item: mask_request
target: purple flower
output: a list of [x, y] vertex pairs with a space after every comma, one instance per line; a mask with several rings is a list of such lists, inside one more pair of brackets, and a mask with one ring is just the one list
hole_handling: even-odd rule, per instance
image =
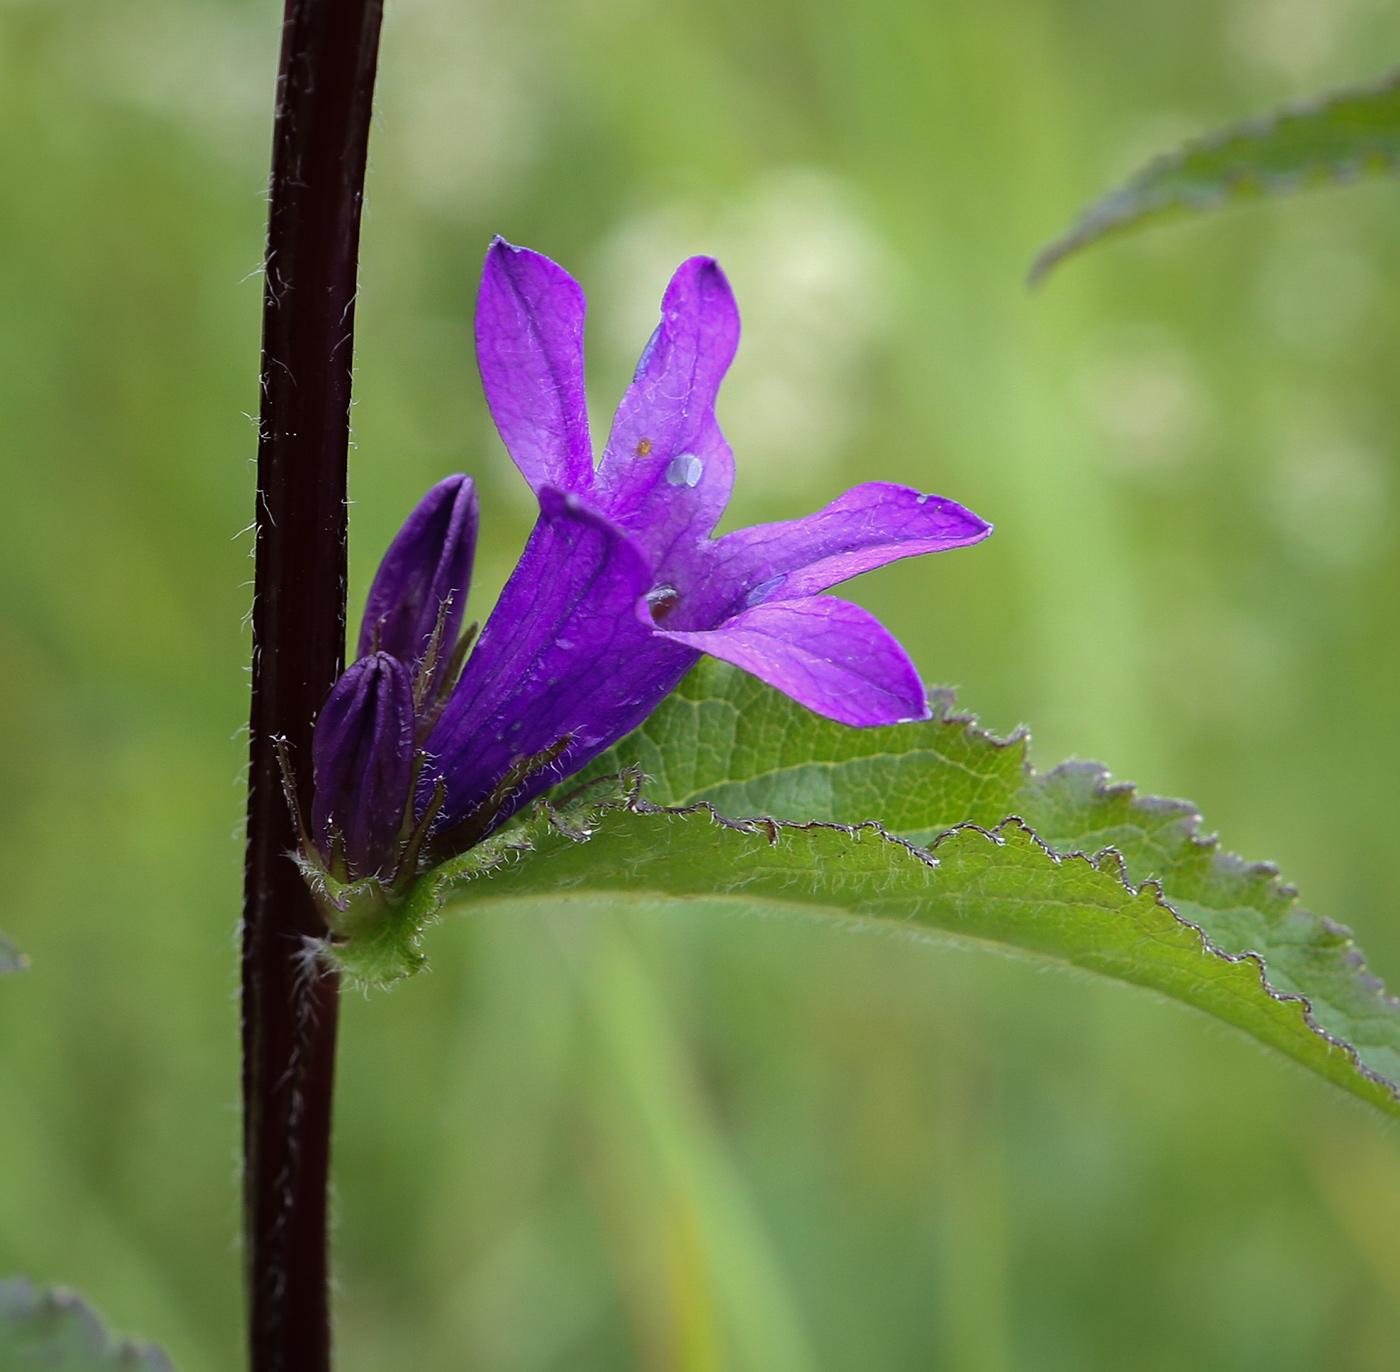
[[340, 882], [372, 876], [395, 865], [400, 834], [411, 797], [414, 775], [414, 703], [411, 677], [406, 666], [387, 652], [376, 652], [357, 661], [341, 676], [318, 717], [313, 746], [314, 788], [312, 835], [326, 869]]
[[[639, 724], [705, 652], [734, 663], [829, 718], [860, 727], [929, 717], [923, 685], [903, 648], [865, 609], [820, 593], [841, 581], [899, 558], [978, 542], [991, 526], [951, 501], [883, 481], [857, 486], [813, 516], [712, 537], [733, 484], [733, 457], [714, 417], [715, 394], [737, 348], [740, 321], [727, 281], [713, 259], [693, 257], [678, 269], [663, 300], [662, 316], [619, 408], [600, 464], [594, 468], [583, 380], [584, 297], [576, 281], [550, 260], [497, 239], [487, 256], [477, 308], [477, 348], [487, 399], [505, 445], [539, 500], [540, 518], [455, 687], [442, 662], [460, 624], [475, 535], [475, 496], [466, 477], [449, 478], [428, 495], [395, 541], [376, 580], [359, 647], [400, 658], [420, 674], [414, 707], [427, 754], [415, 795], [419, 829], [432, 824], [438, 853], [473, 843], [537, 793], [582, 766]], [[396, 754], [384, 767], [397, 785], [414, 758], [401, 726], [327, 724], [341, 681], [318, 726], [317, 815], [321, 814], [321, 756], [371, 736]], [[380, 841], [389, 828], [385, 787], [362, 794], [360, 824]], [[453, 594], [435, 655], [428, 648], [448, 589]], [[402, 709], [403, 693], [383, 666], [381, 691]], [[326, 767], [342, 789], [354, 767]], [[327, 802], [334, 814], [355, 810], [349, 799]]]
[[358, 653], [360, 657], [382, 650], [417, 671], [423, 664], [436, 635], [438, 646], [423, 686], [430, 695], [441, 682], [462, 623], [471, 576], [478, 527], [478, 501], [472, 479], [457, 474], [438, 483], [419, 503], [386, 552], [369, 592], [360, 634]]
[[[727, 281], [714, 260], [696, 257], [681, 265], [665, 295], [661, 323], [645, 349], [596, 471], [589, 436], [583, 377], [584, 296], [578, 284], [551, 260], [496, 240], [487, 256], [477, 311], [478, 356], [489, 405], [506, 447], [539, 498], [541, 516], [427, 747], [447, 785], [444, 825], [464, 819], [516, 760], [570, 739], [555, 768], [575, 771], [642, 721], [705, 651], [737, 664], [824, 715], [857, 726], [928, 717], [924, 687], [906, 653], [872, 615], [855, 605], [816, 594], [843, 580], [901, 557], [970, 544], [988, 535], [991, 526], [953, 502], [888, 483], [863, 484], [809, 518], [711, 536], [731, 492], [734, 461], [713, 414], [718, 388], [738, 346], [739, 318]], [[512, 808], [556, 779], [542, 773], [517, 788]]]

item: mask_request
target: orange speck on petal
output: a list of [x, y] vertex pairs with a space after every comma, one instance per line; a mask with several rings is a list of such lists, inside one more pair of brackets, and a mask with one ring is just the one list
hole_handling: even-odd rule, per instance
[[642, 457], [647, 456], [652, 450], [652, 441], [648, 437], [644, 437], [637, 443], [635, 451], [637, 456]]

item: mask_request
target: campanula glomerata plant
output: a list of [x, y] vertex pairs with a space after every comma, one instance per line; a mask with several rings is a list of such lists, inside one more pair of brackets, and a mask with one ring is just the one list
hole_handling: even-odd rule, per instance
[[315, 741], [315, 803], [303, 863], [334, 909], [401, 896], [428, 858], [441, 860], [478, 842], [544, 789], [578, 770], [640, 724], [705, 653], [739, 666], [816, 712], [848, 726], [875, 726], [930, 718], [925, 689], [905, 650], [868, 610], [820, 592], [895, 559], [975, 544], [992, 526], [951, 500], [885, 481], [861, 484], [809, 517], [712, 536], [734, 485], [734, 458], [714, 416], [718, 389], [739, 345], [739, 317], [728, 282], [715, 260], [697, 256], [680, 265], [665, 294], [660, 324], [647, 344], [595, 468], [584, 390], [584, 296], [577, 282], [553, 261], [498, 239], [488, 251], [477, 305], [477, 352], [488, 403], [505, 446], [539, 500], [540, 514], [519, 562], [476, 643], [461, 633], [477, 530], [477, 499], [469, 477], [453, 476], [431, 489], [395, 538], [372, 585], [359, 638], [359, 657], [337, 683], [318, 720]]

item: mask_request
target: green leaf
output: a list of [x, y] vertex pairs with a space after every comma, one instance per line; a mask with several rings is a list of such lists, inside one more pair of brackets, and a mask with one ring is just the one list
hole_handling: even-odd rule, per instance
[[[1308, 1021], [1356, 1054], [1361, 1071], [1384, 1081], [1388, 1107], [1395, 1105], [1393, 1082], [1400, 1081], [1400, 1004], [1369, 974], [1348, 930], [1304, 910], [1272, 865], [1246, 862], [1224, 851], [1188, 802], [1139, 796], [1095, 763], [1070, 762], [1040, 776], [1030, 770], [1026, 735], [998, 741], [953, 712], [951, 694], [936, 694], [933, 721], [871, 730], [850, 730], [815, 716], [750, 676], [706, 659], [640, 729], [592, 765], [583, 778], [633, 765], [649, 774], [646, 795], [653, 803], [681, 807], [705, 802], [727, 816], [763, 815], [790, 821], [818, 820], [850, 826], [877, 816], [885, 828], [918, 845], [962, 823], [994, 828], [1005, 816], [1018, 816], [1058, 855], [1097, 855], [1110, 848], [1123, 858], [1125, 880], [1135, 889], [1155, 881], [1169, 909], [1204, 932], [1211, 948], [1235, 957], [1253, 955], [1263, 960], [1270, 993], [1305, 997]], [[1362, 1093], [1374, 1099], [1373, 1081]]]
[[1396, 171], [1400, 166], [1400, 71], [1374, 84], [1344, 90], [1200, 137], [1148, 163], [1119, 188], [1092, 204], [1069, 231], [1045, 248], [1032, 266], [1030, 277], [1036, 283], [1067, 256], [1105, 237], [1265, 194], [1279, 194]]
[[1229, 957], [1212, 949], [1198, 930], [1178, 918], [1150, 885], [1136, 893], [1123, 879], [1121, 862], [1111, 850], [1096, 860], [1052, 854], [1023, 823], [1011, 818], [992, 832], [971, 826], [956, 827], [925, 850], [896, 838], [874, 823], [857, 826], [725, 820], [706, 804], [682, 810], [649, 809], [645, 800], [607, 815], [585, 843], [561, 833], [542, 805], [521, 832], [533, 850], [530, 858], [469, 879], [450, 893], [454, 906], [545, 898], [648, 906], [676, 900], [759, 913], [819, 914], [851, 922], [928, 933], [943, 941], [990, 944], [1145, 986], [1214, 1014], [1383, 1108], [1400, 1109], [1387, 1085], [1359, 1070], [1350, 1051], [1310, 1027], [1303, 1000], [1269, 992], [1258, 959]]
[[78, 1296], [61, 1288], [40, 1291], [24, 1279], [0, 1281], [0, 1372], [170, 1372], [170, 1364], [156, 1346], [113, 1340], [95, 1313]]
[[[1368, 1100], [1400, 1115], [1393, 1081], [1400, 1077], [1400, 1007], [1369, 974], [1348, 932], [1303, 910], [1271, 865], [1247, 863], [1223, 851], [1188, 803], [1139, 796], [1094, 764], [1070, 763], [1041, 776], [1029, 769], [1026, 737], [996, 740], [953, 712], [949, 695], [937, 696], [933, 721], [858, 731], [821, 719], [744, 673], [708, 659], [630, 736], [583, 773], [572, 799], [556, 802], [419, 883], [404, 915], [406, 929], [419, 928], [441, 905], [546, 895], [638, 900], [712, 897], [729, 907], [804, 909], [920, 928], [929, 934], [982, 940], [1148, 986], [1218, 1015]], [[649, 776], [640, 800], [619, 773], [630, 767]]]
[[27, 960], [15, 945], [4, 935], [0, 932], [0, 975], [21, 970], [27, 966]]

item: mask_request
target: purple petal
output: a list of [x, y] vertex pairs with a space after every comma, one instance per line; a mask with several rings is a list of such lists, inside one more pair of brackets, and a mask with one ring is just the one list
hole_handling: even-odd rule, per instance
[[565, 774], [576, 770], [638, 724], [696, 660], [698, 653], [657, 637], [636, 613], [637, 602], [654, 583], [649, 562], [629, 537], [574, 498], [547, 487], [540, 490], [541, 513], [522, 556], [467, 663], [464, 673], [426, 747], [449, 790], [439, 828], [451, 827], [484, 799], [517, 760], [535, 755], [570, 734], [574, 741], [551, 770], [524, 783], [501, 818]]
[[619, 407], [598, 476], [600, 509], [640, 542], [663, 572], [667, 552], [684, 533], [700, 538], [710, 533], [727, 503], [733, 483], [733, 458], [713, 415], [717, 392], [734, 356], [739, 337], [739, 317], [728, 282], [715, 261], [699, 256], [681, 264], [663, 299], [662, 320], [643, 353], [632, 384]]
[[313, 741], [314, 793], [312, 828], [318, 846], [329, 861], [333, 833], [339, 833], [352, 878], [375, 874], [392, 859], [410, 797], [414, 756], [414, 717], [412, 683], [408, 668], [389, 654], [380, 652], [356, 661], [340, 678], [317, 719]]
[[577, 282], [549, 258], [496, 238], [487, 254], [477, 305], [476, 336], [479, 366], [490, 410], [509, 453], [533, 489], [546, 485], [581, 494], [592, 488], [593, 464], [584, 385], [583, 336], [586, 301]]
[[379, 648], [413, 668], [420, 661], [436, 625], [442, 602], [450, 597], [450, 606], [445, 618], [439, 676], [456, 641], [462, 623], [470, 582], [478, 525], [478, 500], [472, 480], [457, 474], [435, 485], [416, 507], [385, 553], [369, 593], [357, 648], [361, 657]]
[[742, 612], [715, 630], [692, 632], [659, 631], [660, 635], [730, 662], [750, 672], [816, 712], [848, 725], [869, 726], [930, 718], [923, 685], [912, 662], [896, 639], [866, 609], [838, 599], [822, 596], [799, 600], [770, 602]]
[[707, 603], [693, 607], [696, 613], [723, 613], [774, 599], [792, 600], [812, 595], [844, 580], [899, 559], [976, 543], [991, 533], [992, 526], [953, 501], [888, 482], [872, 482], [853, 488], [820, 511], [800, 519], [740, 529], [700, 549], [701, 556], [712, 558]]

